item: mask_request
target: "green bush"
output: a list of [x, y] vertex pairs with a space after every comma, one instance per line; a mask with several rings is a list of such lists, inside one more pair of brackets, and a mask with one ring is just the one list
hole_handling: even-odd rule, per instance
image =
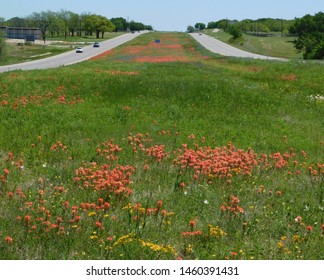
[[228, 29], [228, 33], [232, 35], [233, 37], [231, 38], [236, 39], [237, 39], [243, 36], [243, 33], [241, 29], [238, 25], [231, 25]]
[[6, 57], [7, 52], [5, 39], [4, 35], [0, 33], [0, 61], [4, 61]]

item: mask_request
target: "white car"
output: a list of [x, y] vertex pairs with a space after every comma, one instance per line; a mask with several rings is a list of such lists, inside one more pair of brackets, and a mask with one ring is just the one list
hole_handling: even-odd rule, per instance
[[76, 53], [83, 53], [83, 49], [80, 47], [79, 46], [76, 50]]

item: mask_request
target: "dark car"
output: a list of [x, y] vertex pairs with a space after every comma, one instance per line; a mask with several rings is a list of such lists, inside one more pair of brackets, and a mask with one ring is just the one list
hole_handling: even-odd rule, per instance
[[100, 44], [97, 42], [96, 41], [93, 45], [93, 47], [100, 47]]

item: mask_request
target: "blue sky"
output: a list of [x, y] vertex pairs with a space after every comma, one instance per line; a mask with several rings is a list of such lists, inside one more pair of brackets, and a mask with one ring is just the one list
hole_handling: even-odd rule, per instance
[[155, 29], [163, 31], [185, 31], [188, 25], [193, 25], [197, 22], [202, 22], [206, 24], [211, 21], [216, 21], [224, 18], [241, 20], [246, 18], [255, 19], [265, 17], [269, 17], [291, 19], [304, 16], [306, 14], [314, 14], [321, 11], [324, 12], [324, 0], [217, 0], [157, 0], [94, 0], [92, 1], [86, 0], [1, 0], [0, 11], [0, 17], [7, 19], [17, 16], [20, 17], [25, 17], [34, 12], [47, 11], [69, 10], [76, 13], [88, 12], [102, 15], [109, 18], [116, 17], [122, 17], [152, 25]]

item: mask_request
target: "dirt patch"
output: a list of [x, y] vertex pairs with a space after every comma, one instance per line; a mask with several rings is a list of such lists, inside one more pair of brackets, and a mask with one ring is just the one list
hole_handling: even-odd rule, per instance
[[246, 70], [250, 72], [260, 72], [264, 70], [265, 69], [264, 67], [256, 66], [248, 66], [250, 67], [246, 67]]
[[280, 80], [287, 81], [294, 81], [298, 80], [298, 77], [294, 74], [288, 74], [290, 75], [285, 75], [280, 77]]

